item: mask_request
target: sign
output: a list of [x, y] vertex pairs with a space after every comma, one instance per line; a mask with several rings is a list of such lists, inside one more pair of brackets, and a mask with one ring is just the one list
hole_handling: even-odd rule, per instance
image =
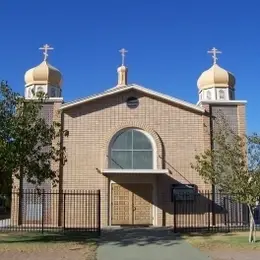
[[191, 201], [195, 200], [195, 197], [196, 189], [194, 184], [173, 184], [172, 187], [172, 192], [173, 200], [180, 201]]

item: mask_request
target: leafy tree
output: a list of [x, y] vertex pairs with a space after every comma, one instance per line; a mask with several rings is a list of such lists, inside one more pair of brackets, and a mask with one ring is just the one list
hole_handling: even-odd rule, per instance
[[10, 192], [15, 177], [21, 181], [23, 177], [30, 183], [35, 184], [35, 187], [39, 187], [45, 180], [51, 180], [54, 186], [58, 183], [59, 175], [58, 169], [51, 168], [53, 162], [65, 164], [66, 160], [65, 149], [61, 144], [62, 137], [68, 135], [68, 131], [62, 129], [60, 122], [54, 122], [49, 125], [41, 115], [41, 110], [46, 98], [43, 94], [38, 94], [38, 99], [34, 100], [26, 100], [17, 93], [13, 92], [6, 82], [1, 82], [0, 89], [0, 193]]
[[260, 137], [256, 134], [242, 136], [236, 133], [228, 123], [224, 115], [220, 112], [218, 116], [214, 120], [214, 133], [212, 131], [214, 147], [205, 151], [205, 152], [195, 156], [195, 163], [191, 165], [199, 174], [203, 178], [205, 182], [214, 185], [224, 193], [231, 196], [234, 201], [244, 203], [248, 206], [250, 219], [250, 223], [249, 242], [255, 242], [256, 236], [256, 232], [254, 217], [254, 211], [259, 203], [260, 193]]

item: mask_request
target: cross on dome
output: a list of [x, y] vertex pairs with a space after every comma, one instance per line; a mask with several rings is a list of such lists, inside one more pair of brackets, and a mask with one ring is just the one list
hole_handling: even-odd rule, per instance
[[46, 44], [44, 45], [42, 46], [44, 47], [40, 47], [39, 50], [44, 50], [43, 54], [44, 56], [44, 61], [46, 61], [48, 56], [48, 51], [50, 50], [54, 50], [54, 48], [49, 46], [50, 45]]
[[213, 62], [213, 64], [216, 64], [218, 59], [217, 56], [217, 54], [221, 54], [222, 52], [217, 49], [214, 47], [209, 51], [206, 53], [212, 54]]
[[122, 66], [124, 66], [125, 59], [125, 55], [128, 51], [125, 49], [123, 48], [118, 51], [121, 53], [122, 59]]

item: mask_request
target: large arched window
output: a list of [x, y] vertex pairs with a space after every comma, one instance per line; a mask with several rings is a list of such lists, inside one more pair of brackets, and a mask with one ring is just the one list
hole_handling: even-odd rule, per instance
[[112, 169], [153, 169], [153, 147], [151, 141], [147, 135], [142, 130], [136, 129], [127, 129], [120, 132], [112, 139], [110, 146], [109, 159], [109, 168]]

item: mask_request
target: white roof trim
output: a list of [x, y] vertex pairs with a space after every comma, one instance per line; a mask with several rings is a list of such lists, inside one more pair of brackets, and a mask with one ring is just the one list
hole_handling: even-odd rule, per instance
[[[43, 99], [43, 103], [47, 103], [60, 102], [62, 103], [63, 101], [63, 97], [50, 97]], [[30, 101], [42, 101], [40, 100], [36, 97], [32, 97], [34, 98], [25, 98], [25, 100]]]
[[104, 169], [100, 171], [104, 174], [168, 174], [169, 172], [169, 170], [167, 169], [134, 169]]
[[214, 100], [216, 101], [212, 100], [210, 101], [200, 101], [196, 104], [199, 105], [207, 104], [220, 105], [232, 105], [247, 104], [247, 101], [245, 100]]
[[102, 92], [102, 93], [91, 96], [78, 100], [66, 103], [65, 103], [61, 106], [60, 110], [62, 110], [91, 101], [104, 97], [112, 95], [123, 92], [127, 90], [132, 90], [130, 89], [138, 90], [142, 92], [150, 95], [155, 96], [167, 101], [195, 110], [199, 112], [203, 112], [206, 110], [205, 109], [195, 104], [190, 103], [161, 93], [159, 92], [154, 91], [141, 86], [139, 85], [133, 84], [125, 87], [115, 88], [108, 91]]

